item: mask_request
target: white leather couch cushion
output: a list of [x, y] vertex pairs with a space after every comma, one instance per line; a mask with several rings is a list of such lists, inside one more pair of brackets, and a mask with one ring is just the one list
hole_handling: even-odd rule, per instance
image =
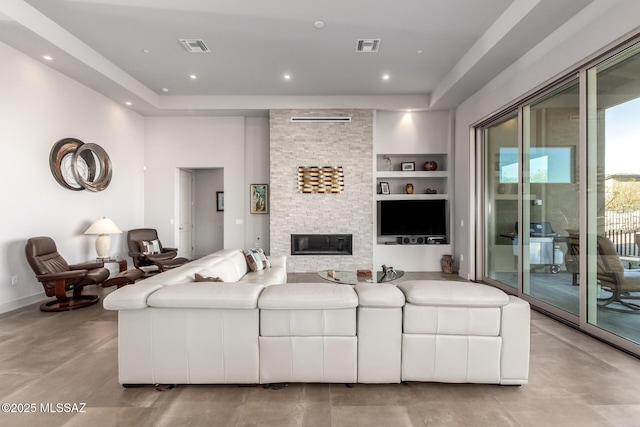
[[399, 383], [401, 379], [402, 309], [405, 303], [404, 294], [395, 286], [391, 284], [357, 284], [355, 288], [360, 302], [357, 311], [358, 367], [358, 383]]
[[258, 310], [173, 308], [150, 308], [140, 310], [124, 310], [119, 312], [118, 346], [119, 352], [119, 380], [122, 384], [256, 384], [259, 380]]
[[110, 310], [119, 310], [140, 309], [148, 307], [147, 300], [150, 295], [162, 287], [162, 285], [158, 284], [139, 283], [134, 286], [126, 286], [121, 288], [116, 291], [111, 293], [104, 298], [103, 303], [103, 308]]
[[264, 286], [279, 285], [286, 283], [287, 279], [287, 273], [285, 268], [279, 267], [273, 267], [253, 272], [249, 272], [240, 279], [238, 283], [254, 283], [264, 285]]
[[259, 338], [260, 346], [260, 383], [296, 382], [335, 383], [355, 383], [357, 379], [357, 337], [328, 337], [324, 336], [308, 337], [261, 337]]
[[405, 298], [403, 293], [395, 285], [389, 284], [381, 284], [366, 283], [362, 284], [359, 284], [354, 287], [358, 295], [359, 303], [359, 307], [385, 308], [402, 307], [405, 303]]
[[357, 296], [351, 286], [328, 283], [298, 283], [266, 288], [260, 296], [258, 303], [260, 309], [261, 329], [261, 336], [355, 336], [356, 330], [356, 307], [358, 303]]
[[236, 282], [240, 280], [245, 275], [239, 273], [237, 266], [234, 262], [228, 259], [224, 259], [224, 260], [202, 269], [197, 272], [203, 276], [210, 277], [219, 277], [225, 282]]
[[508, 304], [509, 300], [508, 295], [501, 290], [487, 285], [466, 282], [431, 280], [414, 280], [412, 281], [399, 282], [397, 286], [401, 289], [405, 296], [407, 302], [417, 305], [428, 305], [444, 307], [449, 306], [480, 307], [500, 307]]
[[421, 306], [408, 303], [404, 306], [403, 330], [405, 334], [428, 334], [451, 335], [498, 336], [500, 332], [501, 318], [501, 307], [448, 307]]
[[404, 334], [402, 346], [402, 381], [430, 381], [452, 383], [500, 383], [500, 358], [502, 339], [498, 337], [483, 337], [461, 336]]
[[358, 304], [358, 298], [351, 286], [347, 285], [327, 283], [297, 283], [295, 284], [285, 284], [278, 286], [271, 286], [266, 288], [260, 296], [258, 303], [260, 309], [280, 310], [299, 309], [332, 309], [355, 308]]
[[[162, 273], [154, 275], [141, 281], [136, 283], [136, 287], [140, 284], [159, 284], [163, 286], [167, 285], [192, 282], [194, 278], [195, 273], [201, 270], [203, 267], [196, 264], [188, 263], [183, 266], [168, 270]], [[218, 262], [223, 260], [215, 260]]]
[[163, 287], [150, 295], [147, 301], [148, 305], [152, 307], [177, 308], [215, 308], [238, 309], [256, 309], [258, 298], [264, 288], [262, 285], [215, 282], [196, 282]]
[[260, 312], [260, 336], [356, 336], [356, 313], [355, 308], [342, 309], [321, 310], [315, 309], [293, 310], [268, 310], [262, 309]]

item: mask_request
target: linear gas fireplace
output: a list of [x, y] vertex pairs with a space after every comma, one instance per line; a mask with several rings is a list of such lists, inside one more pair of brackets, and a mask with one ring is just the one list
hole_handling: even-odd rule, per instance
[[291, 255], [352, 255], [352, 234], [291, 234]]

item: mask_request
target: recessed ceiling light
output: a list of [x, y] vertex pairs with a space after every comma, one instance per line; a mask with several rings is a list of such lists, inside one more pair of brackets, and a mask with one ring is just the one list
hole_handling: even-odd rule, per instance
[[285, 80], [289, 80], [291, 79], [291, 75], [289, 74], [284, 74], [284, 76], [283, 76]]
[[189, 77], [194, 80], [198, 78], [197, 77], [195, 74], [191, 74]]
[[128, 106], [131, 106], [132, 104], [132, 102], [128, 101], [127, 101], [124, 103]]
[[161, 90], [166, 93], [170, 91], [169, 90], [168, 88], [162, 88]]
[[424, 50], [420, 49], [415, 53], [420, 54], [424, 53], [423, 52], [423, 51]]
[[320, 29], [324, 28], [325, 24], [323, 21], [319, 20], [315, 22], [314, 21], [314, 26], [316, 29]]
[[43, 59], [48, 60], [46, 61], [51, 61], [54, 59], [51, 56], [47, 55], [43, 55]]
[[383, 80], [388, 80], [390, 79], [390, 75], [389, 74], [385, 74], [382, 76]]
[[150, 54], [150, 50], [148, 49], [143, 49], [142, 52], [146, 54]]

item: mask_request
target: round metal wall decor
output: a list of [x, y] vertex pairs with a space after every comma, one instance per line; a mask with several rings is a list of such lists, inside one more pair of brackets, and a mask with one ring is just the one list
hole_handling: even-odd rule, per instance
[[49, 162], [52, 173], [57, 182], [65, 188], [75, 191], [86, 190], [96, 192], [106, 189], [110, 182], [112, 175], [112, 168], [110, 159], [105, 150], [97, 144], [86, 143], [74, 138], [65, 138], [58, 141], [51, 150]]

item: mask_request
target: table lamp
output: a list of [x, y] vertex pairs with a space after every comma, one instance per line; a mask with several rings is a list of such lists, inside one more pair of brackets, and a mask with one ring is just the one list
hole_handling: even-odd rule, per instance
[[93, 234], [98, 235], [95, 244], [98, 259], [108, 259], [111, 247], [111, 239], [110, 234], [118, 234], [123, 232], [109, 219], [104, 217], [95, 221], [83, 234]]

